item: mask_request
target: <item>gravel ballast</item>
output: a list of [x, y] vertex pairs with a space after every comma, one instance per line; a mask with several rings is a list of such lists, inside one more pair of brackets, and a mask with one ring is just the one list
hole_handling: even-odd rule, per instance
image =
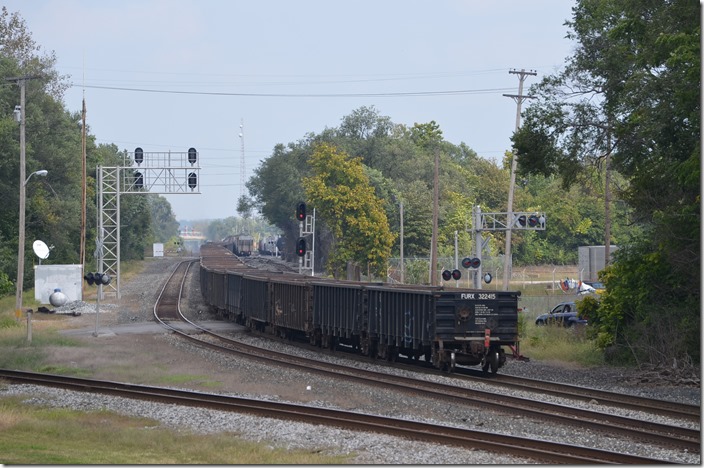
[[[217, 392], [248, 398], [282, 401], [391, 416], [484, 431], [501, 433], [627, 453], [687, 464], [701, 464], [701, 455], [668, 450], [597, 433], [509, 414], [409, 395], [378, 387], [355, 384], [346, 380], [280, 367], [272, 367], [252, 360], [232, 358], [189, 344], [164, 331], [148, 338], [163, 349], [171, 348], [214, 370], [213, 379], [226, 374], [236, 377], [232, 383]], [[506, 464], [531, 463], [527, 460], [479, 450], [469, 450], [413, 441], [377, 434], [371, 434], [211, 410], [129, 400], [121, 398], [26, 385], [8, 385], [0, 389], [0, 394], [25, 394], [28, 402], [86, 410], [110, 410], [125, 414], [153, 418], [168, 427], [202, 433], [231, 432], [247, 439], [278, 447], [308, 449], [350, 455], [349, 463], [364, 464]], [[672, 386], [667, 381], [642, 383], [636, 370], [611, 368], [577, 369], [551, 363], [509, 361], [499, 372], [510, 374], [700, 405], [699, 386]], [[101, 301], [101, 330], [108, 330], [111, 326], [152, 321], [152, 303], [167, 275], [175, 268], [176, 259], [149, 259], [144, 274], [135, 280], [124, 283], [119, 306]], [[552, 397], [496, 388], [479, 383], [466, 383], [470, 390], [494, 391], [525, 398], [534, 398], [663, 423], [675, 424], [666, 418], [600, 407], [594, 402], [577, 403]], [[211, 320], [200, 301], [197, 274], [192, 274], [184, 289], [190, 300], [185, 310], [191, 317]], [[84, 327], [90, 327], [95, 319], [95, 304], [70, 303], [56, 310], [57, 314], [80, 314]], [[250, 342], [272, 343], [238, 332], [239, 339]], [[89, 338], [95, 341], [114, 339], [107, 335]], [[308, 351], [291, 348], [289, 352], [306, 355]], [[324, 359], [338, 359], [327, 352]], [[403, 375], [404, 371], [386, 369]]]

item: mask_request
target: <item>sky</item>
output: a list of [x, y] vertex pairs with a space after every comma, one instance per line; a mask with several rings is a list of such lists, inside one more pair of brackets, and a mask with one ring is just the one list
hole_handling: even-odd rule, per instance
[[438, 123], [446, 141], [457, 145], [463, 142], [484, 158], [501, 161], [515, 127], [517, 102], [503, 94], [518, 94], [519, 78], [509, 70], [536, 71], [525, 79], [524, 93], [544, 76], [558, 72], [573, 51], [564, 23], [572, 18], [573, 0], [360, 0], [348, 1], [316, 0], [4, 0], [9, 12], [18, 12], [41, 51], [56, 53], [56, 69], [73, 84], [64, 95], [65, 108], [80, 113], [83, 97], [87, 108], [87, 123], [98, 144], [114, 144], [131, 153], [137, 146], [148, 152], [185, 152], [192, 147], [199, 151], [199, 194], [166, 195], [179, 222], [236, 216], [237, 199], [247, 191], [240, 181], [249, 179], [277, 144], [296, 143], [308, 134], [339, 126], [343, 118], [362, 106], [372, 107], [396, 124]]

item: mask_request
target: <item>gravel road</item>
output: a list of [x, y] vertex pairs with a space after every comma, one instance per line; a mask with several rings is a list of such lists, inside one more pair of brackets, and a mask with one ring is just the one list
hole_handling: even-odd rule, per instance
[[[101, 301], [99, 335], [94, 337], [95, 304], [71, 303], [57, 310], [57, 314], [66, 314], [59, 320], [84, 346], [50, 349], [50, 364], [91, 369], [95, 378], [151, 385], [165, 385], [171, 375], [192, 376], [178, 387], [262, 399], [292, 402], [441, 423], [455, 426], [619, 451], [687, 464], [701, 464], [701, 455], [667, 450], [523, 417], [466, 406], [458, 406], [289, 369], [265, 366], [254, 361], [226, 357], [183, 342], [163, 331], [143, 328], [152, 320], [152, 305], [164, 280], [180, 259], [147, 259], [144, 272], [135, 280], [122, 282], [122, 299]], [[208, 410], [152, 403], [128, 401], [119, 398], [22, 385], [12, 385], [0, 389], [1, 394], [18, 393], [29, 394], [28, 401], [59, 406], [86, 409], [107, 409], [156, 419], [166, 426], [206, 433], [227, 431], [239, 434], [244, 438], [279, 447], [313, 449], [350, 455], [350, 464], [509, 464], [531, 463], [526, 460], [478, 450], [467, 450], [405, 440], [377, 434], [368, 434]], [[523, 362], [510, 360], [500, 372], [700, 405], [700, 385], [671, 385], [667, 378], [660, 379], [630, 369], [610, 368], [582, 369], [550, 362]], [[192, 274], [184, 289], [188, 297], [187, 314], [199, 320], [212, 320], [201, 301], [197, 274]], [[604, 412], [592, 403], [583, 403], [585, 407]], [[243, 340], [257, 340], [244, 333], [239, 333]], [[659, 418], [641, 415], [639, 417], [664, 422]], [[555, 399], [541, 394], [543, 401]], [[616, 414], [630, 415], [622, 410]]]

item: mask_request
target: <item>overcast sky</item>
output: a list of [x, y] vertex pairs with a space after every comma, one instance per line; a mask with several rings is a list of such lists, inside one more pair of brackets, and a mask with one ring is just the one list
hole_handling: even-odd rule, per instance
[[58, 72], [69, 76], [74, 86], [64, 94], [67, 110], [79, 112], [85, 95], [88, 125], [99, 143], [114, 143], [122, 150], [186, 152], [192, 146], [200, 152], [200, 195], [167, 195], [178, 220], [214, 219], [235, 216], [237, 199], [243, 191], [241, 169], [243, 153], [246, 180], [278, 143], [286, 144], [339, 125], [342, 118], [362, 106], [372, 106], [398, 124], [438, 122], [446, 140], [454, 144], [465, 143], [484, 158], [500, 159], [509, 146], [515, 125], [516, 102], [502, 94], [517, 94], [519, 79], [508, 70], [535, 70], [539, 76], [526, 78], [525, 88], [561, 68], [574, 47], [565, 37], [574, 2], [566, 0], [440, 0], [430, 1], [408, 0], [277, 0], [158, 0], [4, 0], [10, 12], [19, 12], [33, 37], [43, 50], [56, 52]]

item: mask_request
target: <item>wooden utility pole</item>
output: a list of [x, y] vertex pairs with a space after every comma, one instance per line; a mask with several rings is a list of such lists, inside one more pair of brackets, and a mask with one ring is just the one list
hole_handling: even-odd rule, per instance
[[[41, 76], [23, 76], [21, 77], [15, 77], [5, 78], [6, 81], [14, 82], [18, 84], [20, 88], [20, 153], [19, 206], [18, 251], [18, 259], [16, 289], [16, 301], [15, 314], [18, 321], [21, 315], [23, 299], [23, 286], [25, 255], [25, 214], [26, 194], [25, 189], [28, 179], [26, 179], [26, 143], [25, 135], [26, 123], [26, 113], [25, 109], [26, 95], [26, 80], [41, 78]], [[32, 339], [31, 316], [31, 312], [28, 310], [27, 319], [28, 329], [27, 336], [27, 340], [30, 344]]]
[[[510, 180], [507, 211], [508, 215], [507, 218], [505, 251], [503, 279], [503, 291], [508, 290], [511, 273], [511, 248], [513, 221], [513, 201], [515, 185], [515, 177], [518, 155], [514, 148], [510, 176]], [[530, 75], [535, 76], [538, 74], [534, 71], [526, 71], [522, 69], [519, 71], [510, 69], [509, 73], [519, 75], [519, 89], [517, 95], [504, 94], [504, 96], [513, 98], [517, 104], [515, 131], [518, 131], [520, 126], [521, 108], [522, 102], [526, 99], [534, 97], [532, 96], [523, 96], [523, 86], [526, 76]]]
[[85, 263], [86, 238], [86, 227], [87, 191], [86, 187], [87, 183], [87, 171], [86, 148], [86, 111], [85, 96], [82, 102], [82, 203], [81, 218], [80, 241], [80, 254], [81, 276], [83, 276], [83, 271]]
[[434, 166], [434, 180], [433, 185], [434, 189], [433, 196], [433, 219], [432, 234], [430, 266], [430, 283], [433, 287], [438, 285], [437, 264], [438, 223], [439, 199], [439, 150], [436, 146], [435, 151]]

